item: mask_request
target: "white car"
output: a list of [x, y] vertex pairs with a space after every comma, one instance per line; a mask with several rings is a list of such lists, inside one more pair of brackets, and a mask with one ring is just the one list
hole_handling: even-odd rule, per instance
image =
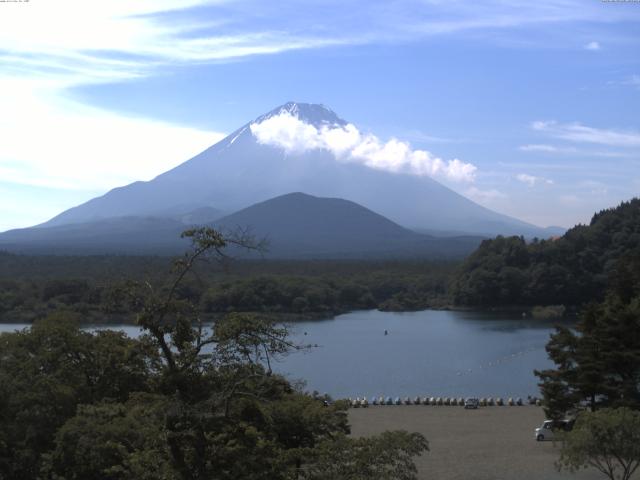
[[477, 409], [479, 405], [479, 400], [476, 398], [467, 398], [464, 402], [464, 408], [467, 409]]
[[555, 432], [562, 431], [569, 431], [572, 429], [574, 421], [572, 420], [561, 420], [557, 421], [551, 420], [545, 420], [541, 426], [535, 429], [535, 439], [538, 441], [552, 440], [554, 438]]

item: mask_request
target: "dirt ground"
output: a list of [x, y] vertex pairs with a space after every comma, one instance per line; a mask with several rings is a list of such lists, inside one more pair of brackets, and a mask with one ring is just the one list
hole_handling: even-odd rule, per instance
[[[462, 407], [409, 405], [411, 406], [372, 406], [368, 408], [350, 409], [349, 416], [353, 435], [364, 436], [375, 434], [387, 430], [399, 430], [415, 431], [425, 434], [431, 450], [417, 459], [420, 479], [441, 480], [558, 480], [562, 479], [593, 480], [607, 478], [595, 470], [585, 470], [574, 474], [564, 471], [559, 473], [553, 464], [557, 459], [559, 446], [550, 441], [538, 442], [534, 440], [534, 429], [544, 421], [544, 412], [540, 407], [530, 406], [511, 407], [507, 406], [480, 407], [476, 410], [466, 410]], [[640, 479], [637, 473], [633, 478]]]

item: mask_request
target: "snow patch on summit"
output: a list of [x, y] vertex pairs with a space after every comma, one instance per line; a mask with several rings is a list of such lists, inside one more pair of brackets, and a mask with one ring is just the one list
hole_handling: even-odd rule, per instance
[[266, 120], [286, 114], [288, 114], [306, 123], [314, 126], [318, 128], [325, 126], [345, 126], [347, 122], [338, 117], [337, 114], [327, 107], [321, 104], [315, 104], [291, 102], [287, 103], [275, 109], [268, 113], [257, 118], [252, 124], [260, 124]]
[[239, 131], [234, 137], [229, 140], [228, 145], [229, 146], [233, 145], [233, 144], [247, 129], [247, 127], [243, 127], [243, 128], [239, 130]]

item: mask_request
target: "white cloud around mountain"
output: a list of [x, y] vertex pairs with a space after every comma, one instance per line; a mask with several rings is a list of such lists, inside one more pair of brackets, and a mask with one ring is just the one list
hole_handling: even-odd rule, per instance
[[[262, 1], [232, 2], [225, 0], [140, 0], [133, 2], [89, 0], [5, 2], [0, 17], [0, 100], [3, 141], [0, 145], [0, 163], [5, 181], [58, 186], [102, 186], [121, 171], [121, 161], [132, 167], [121, 147], [126, 144], [129, 151], [142, 151], [144, 145], [154, 144], [158, 149], [147, 156], [155, 162], [154, 174], [171, 165], [165, 158], [173, 152], [176, 162], [185, 158], [185, 153], [202, 145], [202, 138], [216, 138], [203, 131], [80, 105], [67, 99], [68, 88], [100, 83], [113, 83], [153, 76], [168, 68], [297, 50], [351, 44], [402, 42], [428, 36], [483, 30], [509, 30], [515, 27], [581, 21], [609, 22], [623, 17], [615, 8], [604, 11], [598, 6], [577, 8], [578, 0], [550, 1], [542, 4], [492, 0], [481, 8], [462, 2], [431, 2], [426, 6], [418, 0], [404, 0], [379, 8], [365, 8], [363, 3], [349, 2], [358, 15], [333, 15], [334, 22], [318, 27], [318, 12], [344, 13], [342, 3], [311, 1], [303, 12], [295, 2], [284, 2], [277, 10]], [[353, 129], [324, 132], [302, 132], [302, 139], [284, 138], [291, 149], [319, 140], [340, 157], [358, 160], [374, 168], [437, 176], [455, 181], [472, 181], [477, 167], [456, 159], [445, 161], [424, 150], [412, 150], [408, 143], [395, 140], [384, 142]], [[113, 140], [91, 151], [91, 165], [86, 155], [90, 145], [98, 145], [107, 130]], [[142, 163], [133, 174], [148, 178], [152, 169], [141, 159]], [[26, 136], [51, 138], [49, 142], [25, 141]]]
[[352, 123], [344, 126], [328, 125], [318, 128], [305, 122], [287, 111], [250, 125], [252, 133], [259, 143], [279, 147], [290, 153], [301, 153], [309, 150], [320, 149], [329, 150], [339, 161], [359, 162], [371, 168], [393, 172], [440, 178], [455, 182], [474, 182], [477, 167], [469, 163], [465, 163], [457, 159], [445, 161], [424, 150], [413, 150], [409, 143], [395, 139], [384, 142], [374, 135], [361, 133]]

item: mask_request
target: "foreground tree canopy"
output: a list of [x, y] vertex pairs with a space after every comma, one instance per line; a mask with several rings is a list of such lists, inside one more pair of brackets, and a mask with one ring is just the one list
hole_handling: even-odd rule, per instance
[[590, 466], [598, 470], [611, 480], [629, 480], [640, 465], [640, 412], [624, 408], [617, 409], [605, 409], [595, 412], [587, 412], [580, 415], [572, 431], [564, 435], [563, 439], [560, 459], [558, 463], [559, 468], [574, 471]]
[[423, 436], [399, 431], [365, 439], [350, 438], [346, 413], [347, 405], [340, 402], [327, 406], [322, 399], [307, 395], [271, 370], [272, 359], [304, 346], [292, 345], [285, 329], [255, 315], [234, 313], [208, 327], [199, 320], [197, 308], [178, 292], [196, 261], [212, 253], [218, 259], [229, 240], [209, 228], [185, 232], [194, 241], [194, 249], [176, 263], [173, 277], [165, 289], [158, 291], [143, 283], [129, 287], [129, 308], [136, 311], [142, 334], [137, 340], [109, 330], [92, 332], [79, 329], [79, 318], [67, 313], [56, 314], [21, 332], [0, 335], [0, 478], [5, 479], [258, 479], [414, 479], [417, 473], [412, 459], [429, 448]]

